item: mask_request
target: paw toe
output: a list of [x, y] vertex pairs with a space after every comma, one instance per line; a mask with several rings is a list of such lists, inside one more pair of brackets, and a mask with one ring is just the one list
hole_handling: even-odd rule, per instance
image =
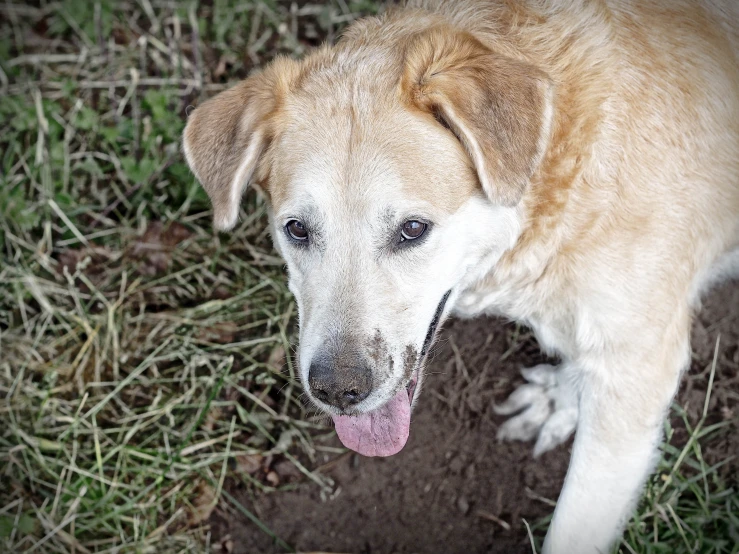
[[526, 441], [533, 440], [537, 435], [540, 429], [550, 415], [551, 411], [550, 404], [546, 398], [542, 399], [540, 398], [532, 404], [520, 414], [506, 421], [499, 429], [497, 435], [498, 440], [511, 440]]
[[556, 367], [548, 364], [540, 364], [536, 366], [528, 368], [523, 368], [521, 371], [522, 376], [530, 383], [534, 383], [543, 387], [555, 387], [557, 383], [556, 373], [557, 369]]
[[532, 384], [519, 386], [503, 403], [498, 405], [494, 404], [493, 409], [497, 415], [510, 415], [536, 403], [547, 398], [540, 386]]
[[577, 409], [562, 409], [554, 412], [541, 427], [534, 449], [534, 457], [537, 457], [559, 445], [566, 441], [574, 431], [576, 427], [578, 415]]

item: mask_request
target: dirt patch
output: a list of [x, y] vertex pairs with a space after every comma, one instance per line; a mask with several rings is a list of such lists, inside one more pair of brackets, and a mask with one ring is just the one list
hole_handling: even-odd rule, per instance
[[[293, 490], [254, 497], [242, 489], [229, 490], [283, 540], [301, 551], [369, 553], [456, 552], [530, 553], [523, 519], [535, 524], [550, 514], [560, 490], [570, 456], [571, 441], [536, 460], [531, 457], [532, 444], [499, 443], [494, 439], [498, 427], [505, 419], [492, 413], [491, 403], [502, 401], [521, 381], [519, 369], [545, 361], [528, 331], [497, 319], [483, 318], [470, 321], [451, 321], [435, 350], [420, 402], [413, 416], [410, 440], [402, 453], [387, 459], [369, 459], [350, 453], [339, 456], [323, 470], [337, 483], [332, 498], [323, 500], [315, 484], [301, 484]], [[694, 360], [690, 371], [684, 380], [678, 399], [694, 422], [700, 416], [716, 339], [721, 333], [721, 347], [710, 412], [712, 420], [735, 419], [739, 408], [739, 287], [730, 283], [713, 292], [706, 300], [703, 310], [695, 320], [693, 338]], [[222, 513], [212, 519], [215, 537], [229, 539], [235, 553], [282, 552], [248, 520], [226, 519]], [[708, 446], [707, 455], [719, 460], [739, 450], [736, 431]], [[736, 475], [737, 465], [726, 468], [726, 475]], [[686, 440], [678, 434], [674, 443]], [[676, 421], [679, 434], [684, 428]], [[535, 532], [543, 533], [543, 524]]]

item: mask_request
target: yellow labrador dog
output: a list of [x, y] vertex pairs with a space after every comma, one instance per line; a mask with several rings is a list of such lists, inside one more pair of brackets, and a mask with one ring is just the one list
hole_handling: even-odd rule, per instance
[[449, 315], [501, 314], [532, 327], [543, 349], [562, 358], [561, 367], [540, 366], [523, 371], [527, 382], [496, 410], [514, 416], [500, 427], [499, 439], [536, 440], [535, 455], [560, 444], [577, 428], [571, 464], [543, 549], [550, 554], [606, 553], [620, 534], [654, 462], [665, 414], [690, 355], [690, 320], [703, 292], [717, 280], [739, 273], [739, 4], [733, 0], [606, 1], [573, 0], [420, 1], [353, 24], [336, 45], [318, 49], [303, 60], [278, 59], [259, 73], [201, 105], [191, 114], [183, 137], [186, 159], [212, 200], [217, 229], [231, 229], [239, 219], [241, 194], [250, 181], [268, 195], [273, 242], [286, 261], [300, 316], [299, 368], [309, 399], [333, 417], [341, 442], [364, 455], [390, 456], [404, 447], [423, 376], [424, 360], [440, 323]]

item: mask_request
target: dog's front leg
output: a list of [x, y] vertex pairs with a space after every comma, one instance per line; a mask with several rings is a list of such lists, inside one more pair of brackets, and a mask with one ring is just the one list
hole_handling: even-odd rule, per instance
[[669, 352], [670, 361], [630, 357], [630, 361], [594, 363], [592, 359], [584, 372], [579, 406], [580, 414], [571, 463], [544, 545], [543, 554], [607, 554], [619, 536], [639, 497], [644, 482], [655, 462], [665, 415], [677, 386], [679, 375], [688, 350], [686, 346], [679, 352]]

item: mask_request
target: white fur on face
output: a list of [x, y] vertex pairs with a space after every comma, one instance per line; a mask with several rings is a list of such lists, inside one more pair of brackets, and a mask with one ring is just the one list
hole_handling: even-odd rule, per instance
[[[273, 236], [289, 267], [289, 286], [297, 300], [300, 317], [299, 365], [302, 379], [306, 384], [311, 361], [342, 341], [370, 365], [373, 377], [373, 393], [356, 407], [358, 412], [370, 411], [385, 404], [397, 391], [406, 386], [418, 362], [431, 323], [445, 292], [452, 291], [443, 313], [449, 313], [459, 292], [489, 271], [504, 251], [512, 247], [521, 231], [516, 209], [492, 205], [476, 184], [462, 181], [471, 178], [467, 160], [460, 153], [453, 136], [437, 125], [398, 113], [393, 121], [374, 122], [374, 127], [359, 128], [346, 117], [324, 122], [332, 131], [304, 127], [284, 136], [280, 145], [286, 159], [297, 150], [285, 201], [274, 209]], [[422, 238], [398, 245], [401, 224], [408, 220], [428, 221], [429, 227]], [[297, 244], [285, 233], [285, 225], [293, 218], [302, 221], [310, 234], [308, 244]], [[437, 177], [438, 183], [414, 182], [415, 178], [427, 179]], [[390, 125], [399, 130], [390, 135], [382, 130]]]

